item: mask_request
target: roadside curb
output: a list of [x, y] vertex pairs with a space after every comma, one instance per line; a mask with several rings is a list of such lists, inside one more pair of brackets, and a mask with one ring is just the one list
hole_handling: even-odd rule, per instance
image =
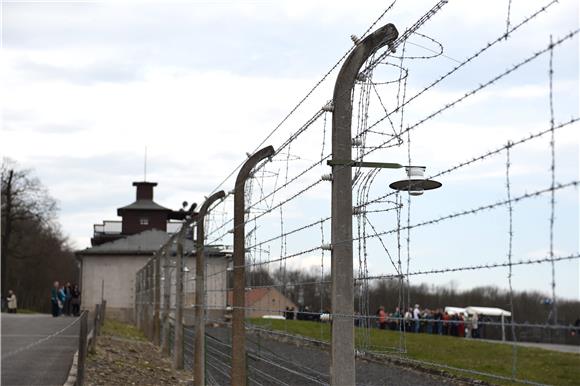
[[[79, 351], [77, 350], [74, 355], [70, 370], [69, 371], [67, 379], [63, 385], [64, 386], [76, 386], [77, 384], [78, 366], [78, 361]], [[92, 340], [93, 339], [94, 329], [88, 334], [87, 339], [87, 347], [89, 347]]]
[[69, 371], [68, 377], [63, 386], [74, 386], [76, 385], [78, 366], [78, 353], [79, 355], [78, 349], [75, 353], [71, 367]]

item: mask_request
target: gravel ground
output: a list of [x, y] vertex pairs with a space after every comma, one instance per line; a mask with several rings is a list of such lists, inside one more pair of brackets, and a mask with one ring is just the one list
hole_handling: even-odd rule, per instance
[[150, 342], [103, 335], [98, 338], [96, 354], [89, 355], [85, 375], [85, 385], [123, 386], [128, 385], [192, 385], [192, 374], [185, 371], [176, 371], [172, 369], [170, 360], [160, 353], [159, 349]]
[[[247, 334], [249, 376], [251, 385], [325, 385], [329, 383], [329, 375], [330, 357], [328, 352], [314, 347], [302, 347], [289, 343], [285, 343], [251, 334]], [[370, 386], [381, 385], [426, 385], [459, 385], [459, 381], [420, 372], [410, 369], [389, 364], [381, 364], [358, 360], [356, 361], [357, 385], [366, 385]], [[208, 373], [207, 382], [222, 385], [230, 385], [231, 341], [229, 328], [207, 328], [207, 369]]]

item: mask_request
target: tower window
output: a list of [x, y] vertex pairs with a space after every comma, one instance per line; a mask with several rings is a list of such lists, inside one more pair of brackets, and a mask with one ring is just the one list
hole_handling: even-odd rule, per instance
[[140, 225], [149, 225], [149, 219], [147, 217], [144, 217], [140, 218]]

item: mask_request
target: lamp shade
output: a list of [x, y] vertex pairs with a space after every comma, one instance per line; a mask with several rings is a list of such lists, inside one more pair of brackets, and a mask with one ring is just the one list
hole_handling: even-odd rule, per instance
[[424, 173], [426, 168], [421, 166], [408, 166], [406, 168], [407, 174], [409, 178], [407, 179], [394, 182], [389, 185], [390, 188], [395, 190], [402, 191], [408, 191], [410, 194], [415, 196], [422, 195], [425, 190], [429, 190], [436, 189], [442, 186], [440, 182], [432, 180], [424, 179]]

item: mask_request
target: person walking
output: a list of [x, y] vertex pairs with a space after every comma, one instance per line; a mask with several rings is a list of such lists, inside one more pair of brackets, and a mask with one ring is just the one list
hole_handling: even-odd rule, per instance
[[59, 282], [55, 281], [52, 288], [51, 289], [51, 297], [50, 295], [51, 306], [52, 316], [54, 317], [58, 317], [60, 313], [61, 303], [59, 292]]
[[76, 283], [72, 288], [71, 295], [71, 301], [72, 315], [76, 317], [80, 315], [80, 297], [81, 295], [79, 287]]
[[17, 299], [15, 293], [11, 290], [9, 290], [8, 295], [6, 299], [7, 303], [8, 313], [17, 313]]

